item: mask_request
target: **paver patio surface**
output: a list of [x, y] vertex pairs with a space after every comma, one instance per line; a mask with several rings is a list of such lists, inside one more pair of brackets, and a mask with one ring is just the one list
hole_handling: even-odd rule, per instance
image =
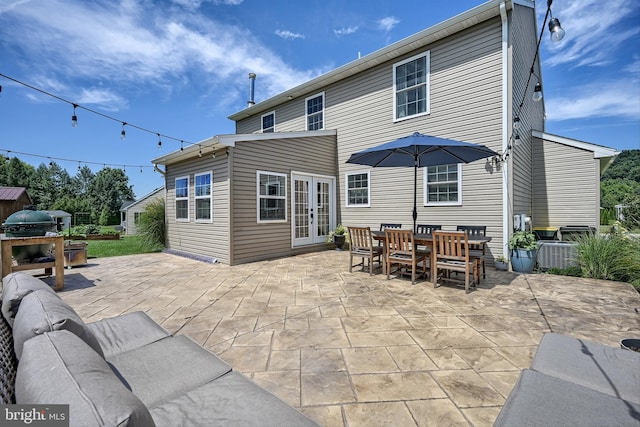
[[640, 295], [628, 284], [539, 274], [523, 275], [487, 269], [487, 279], [470, 295], [454, 285], [435, 288], [428, 280], [412, 286], [409, 279], [377, 274], [372, 276], [357, 269], [348, 273], [349, 253], [334, 250], [236, 266], [212, 264], [164, 253], [92, 259], [88, 265], [65, 271], [65, 289], [58, 294], [88, 322], [142, 309], [171, 333], [188, 335], [253, 380], [324, 426], [411, 426], [492, 425], [521, 370], [529, 366], [543, 333], [552, 331], [614, 346], [624, 337], [640, 337]]

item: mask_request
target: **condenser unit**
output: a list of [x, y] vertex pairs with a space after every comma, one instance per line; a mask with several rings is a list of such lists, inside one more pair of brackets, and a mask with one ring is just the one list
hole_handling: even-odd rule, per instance
[[539, 246], [537, 253], [537, 259], [538, 267], [543, 271], [553, 268], [566, 269], [566, 268], [579, 265], [576, 258], [577, 254], [575, 243], [566, 241], [538, 241]]

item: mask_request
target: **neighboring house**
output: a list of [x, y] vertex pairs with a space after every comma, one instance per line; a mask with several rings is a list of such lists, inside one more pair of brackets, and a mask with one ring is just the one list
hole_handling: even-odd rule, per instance
[[134, 235], [138, 233], [137, 226], [140, 216], [145, 210], [146, 206], [159, 199], [164, 199], [165, 194], [164, 187], [159, 187], [148, 194], [137, 200], [124, 202], [120, 210], [121, 214], [121, 226], [127, 235]]
[[9, 216], [14, 213], [24, 209], [26, 207], [32, 205], [32, 201], [25, 188], [21, 187], [0, 187], [0, 224], [4, 223]]
[[70, 230], [71, 225], [71, 220], [72, 214], [66, 212], [61, 210], [45, 210], [46, 213], [53, 217], [56, 222], [58, 231]]
[[[418, 223], [441, 224], [447, 230], [459, 225], [485, 225], [492, 240], [488, 248], [493, 257], [507, 252], [507, 239], [513, 231], [513, 215], [523, 213], [533, 217], [533, 226], [599, 225], [599, 175], [616, 154], [615, 150], [544, 133], [544, 103], [530, 99], [541, 70], [536, 54], [538, 32], [533, 1], [493, 0], [291, 89], [230, 116], [236, 123], [236, 134], [217, 136], [152, 161], [163, 166], [167, 191], [167, 248], [235, 264], [322, 249], [327, 233], [338, 224], [377, 227], [384, 222], [402, 223], [406, 229], [412, 226], [413, 168], [374, 168], [345, 163], [352, 153], [417, 132], [481, 144], [507, 156], [462, 164], [422, 168], [419, 181]], [[565, 208], [561, 194], [583, 195]], [[520, 120], [519, 141], [514, 140], [513, 118], [517, 114]]]

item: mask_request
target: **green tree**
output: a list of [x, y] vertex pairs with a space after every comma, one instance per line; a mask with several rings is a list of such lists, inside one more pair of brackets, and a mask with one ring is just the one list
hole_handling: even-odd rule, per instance
[[605, 172], [602, 176], [601, 180], [618, 179], [627, 179], [638, 182], [640, 183], [640, 149], [638, 150], [623, 150], [617, 157], [613, 163]]
[[91, 182], [88, 189], [88, 197], [93, 205], [92, 214], [92, 220], [101, 225], [119, 224], [119, 214], [123, 201], [129, 199], [133, 199], [134, 194], [132, 188], [128, 183], [128, 178], [121, 169], [116, 169], [105, 167], [97, 173]]
[[613, 208], [617, 205], [631, 202], [635, 198], [640, 196], [640, 182], [636, 182], [628, 179], [608, 179], [610, 180], [601, 181], [600, 190], [601, 188], [601, 207], [606, 208]]
[[32, 177], [35, 173], [35, 167], [23, 162], [16, 157], [9, 159], [3, 156], [0, 160], [0, 185], [4, 186], [21, 187], [29, 189], [30, 182]]
[[72, 183], [75, 196], [87, 196], [89, 191], [90, 184], [95, 177], [95, 175], [87, 165], [78, 168], [78, 172], [76, 174], [72, 179]]

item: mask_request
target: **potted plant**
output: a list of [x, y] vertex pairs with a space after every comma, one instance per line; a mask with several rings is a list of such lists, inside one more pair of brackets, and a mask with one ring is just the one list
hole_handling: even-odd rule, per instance
[[538, 247], [535, 235], [529, 231], [516, 231], [509, 239], [509, 248], [511, 251], [511, 262], [513, 271], [524, 273], [532, 273], [536, 260], [537, 249]]
[[507, 258], [501, 255], [502, 256], [498, 256], [495, 260], [495, 266], [497, 270], [506, 271], [508, 268], [508, 262]]
[[337, 250], [342, 250], [344, 244], [346, 240], [346, 229], [343, 225], [339, 224], [334, 230], [330, 231], [327, 237], [327, 242], [331, 242], [335, 243]]

